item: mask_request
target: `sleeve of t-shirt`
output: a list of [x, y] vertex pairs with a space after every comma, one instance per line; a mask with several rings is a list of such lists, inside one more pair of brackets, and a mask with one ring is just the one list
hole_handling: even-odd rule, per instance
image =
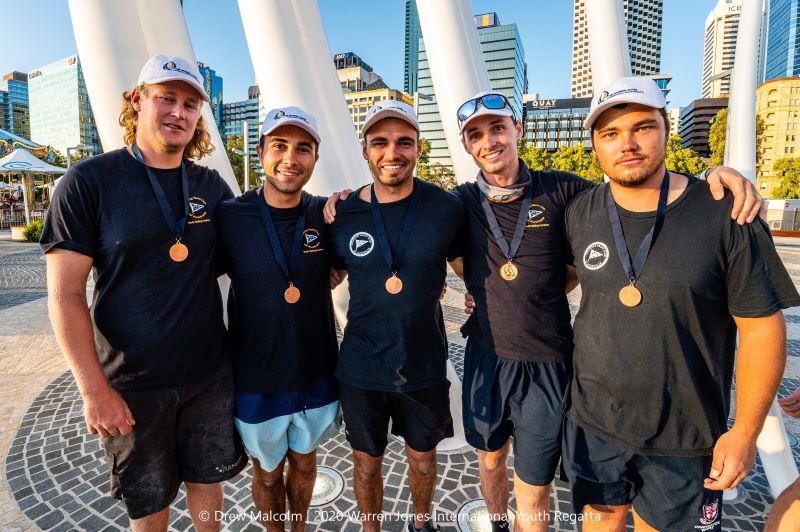
[[731, 232], [728, 256], [728, 269], [726, 279], [729, 312], [735, 316], [745, 318], [767, 317], [782, 309], [800, 305], [800, 296], [776, 250], [767, 225], [758, 217], [753, 223], [742, 226], [731, 220]]
[[326, 228], [328, 239], [330, 243], [330, 263], [333, 268], [339, 270], [347, 270], [345, 259], [337, 253], [336, 237], [337, 238], [338, 229], [335, 220], [333, 224], [326, 224]]
[[576, 215], [571, 214], [571, 210], [568, 204], [564, 211], [564, 226], [563, 253], [564, 259], [567, 264], [574, 267], [575, 265], [574, 257], [572, 251], [572, 246], [571, 242], [572, 236], [572, 229], [573, 223], [571, 219]]
[[40, 245], [45, 254], [54, 248], [72, 251], [94, 258], [97, 251], [99, 236], [98, 211], [99, 199], [94, 180], [88, 179], [81, 175], [75, 165], [71, 167], [61, 179], [55, 189], [48, 211], [40, 240]]
[[556, 182], [557, 195], [564, 206], [568, 205], [575, 196], [588, 189], [593, 188], [595, 184], [576, 175], [565, 172], [556, 172], [558, 178]]
[[467, 220], [466, 209], [460, 195], [455, 195], [458, 199], [459, 206], [457, 211], [458, 215], [457, 227], [455, 233], [455, 235], [447, 254], [447, 260], [452, 261], [459, 257], [463, 257], [465, 252], [466, 240], [468, 227], [467, 226]]

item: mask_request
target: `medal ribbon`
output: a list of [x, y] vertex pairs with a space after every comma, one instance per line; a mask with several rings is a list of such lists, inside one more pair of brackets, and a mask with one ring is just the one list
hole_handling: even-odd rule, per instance
[[302, 197], [301, 200], [301, 205], [303, 209], [296, 223], [290, 258], [292, 264], [287, 264], [285, 256], [277, 234], [277, 231], [264, 196], [263, 187], [258, 192], [259, 203], [261, 211], [262, 217], [271, 246], [275, 260], [278, 264], [286, 276], [288, 281], [293, 284], [293, 278], [292, 273], [296, 273], [301, 248], [303, 232], [305, 228], [305, 212]]
[[611, 223], [615, 244], [621, 262], [631, 284], [635, 283], [641, 273], [653, 242], [655, 231], [664, 218], [668, 197], [670, 177], [666, 170], [661, 186], [655, 220], [653, 225], [642, 241], [632, 262], [626, 243], [617, 208], [609, 185], [606, 191], [608, 212]]
[[527, 218], [528, 211], [531, 203], [533, 191], [533, 181], [526, 188], [519, 211], [514, 234], [510, 245], [502, 232], [496, 217], [491, 207], [488, 197], [481, 191], [481, 204], [491, 231], [493, 236], [501, 250], [509, 262], [513, 260], [518, 250], [522, 240]]
[[419, 202], [417, 196], [417, 186], [415, 182], [410, 198], [410, 203], [408, 207], [396, 251], [393, 257], [392, 254], [380, 209], [374, 190], [374, 186], [370, 186], [371, 197], [371, 201], [370, 205], [378, 242], [383, 254], [386, 263], [393, 275], [399, 270], [406, 246], [409, 239]]
[[176, 241], [180, 241], [184, 232], [187, 218], [189, 198], [188, 176], [184, 161], [181, 161], [181, 174], [183, 201], [183, 216], [179, 219], [177, 219], [153, 170], [145, 164], [141, 151], [135, 141], [131, 147], [134, 157], [145, 166], [149, 180], [166, 222], [171, 231], [176, 235]]

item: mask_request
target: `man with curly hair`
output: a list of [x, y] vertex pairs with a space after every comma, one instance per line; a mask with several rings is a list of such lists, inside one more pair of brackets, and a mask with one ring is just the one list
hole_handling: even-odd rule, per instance
[[[184, 483], [188, 508], [197, 530], [219, 530], [219, 523], [209, 518], [222, 508], [222, 482], [236, 475], [247, 463], [233, 420], [233, 386], [231, 366], [225, 347], [225, 331], [215, 269], [216, 232], [212, 220], [217, 204], [233, 195], [217, 172], [191, 162], [214, 150], [200, 111], [207, 100], [196, 65], [180, 57], [155, 55], [144, 65], [135, 88], [124, 94], [120, 123], [125, 129], [125, 148], [80, 161], [69, 169], [55, 192], [40, 241], [46, 256], [50, 318], [60, 346], [70, 366], [84, 401], [84, 413], [89, 433], [101, 435], [111, 470], [111, 495], [124, 501], [134, 530], [167, 530], [170, 505]], [[92, 269], [95, 282], [91, 307], [86, 305], [86, 281]]]

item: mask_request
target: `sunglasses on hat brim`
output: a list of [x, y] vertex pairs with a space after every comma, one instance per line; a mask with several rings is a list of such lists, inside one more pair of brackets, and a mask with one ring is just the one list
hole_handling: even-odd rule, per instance
[[509, 101], [504, 95], [496, 93], [491, 93], [476, 98], [470, 99], [460, 106], [457, 112], [457, 117], [461, 125], [473, 115], [477, 112], [479, 103], [487, 109], [496, 110], [507, 108], [511, 109], [511, 105]]

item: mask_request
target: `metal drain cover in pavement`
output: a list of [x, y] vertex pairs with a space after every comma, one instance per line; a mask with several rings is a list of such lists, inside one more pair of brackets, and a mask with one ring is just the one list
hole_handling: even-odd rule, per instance
[[313, 489], [312, 498], [310, 505], [312, 507], [317, 507], [326, 505], [334, 501], [341, 495], [344, 490], [344, 478], [336, 471], [327, 467], [318, 467], [315, 484]]
[[786, 433], [788, 441], [789, 446], [792, 447], [796, 447], [798, 444], [798, 438], [792, 433], [787, 431]]
[[[492, 528], [484, 499], [475, 499], [464, 504], [457, 512], [457, 528], [462, 532], [491, 532]], [[512, 530], [514, 526], [514, 515], [510, 508], [507, 513], [509, 522], [509, 526]]]

